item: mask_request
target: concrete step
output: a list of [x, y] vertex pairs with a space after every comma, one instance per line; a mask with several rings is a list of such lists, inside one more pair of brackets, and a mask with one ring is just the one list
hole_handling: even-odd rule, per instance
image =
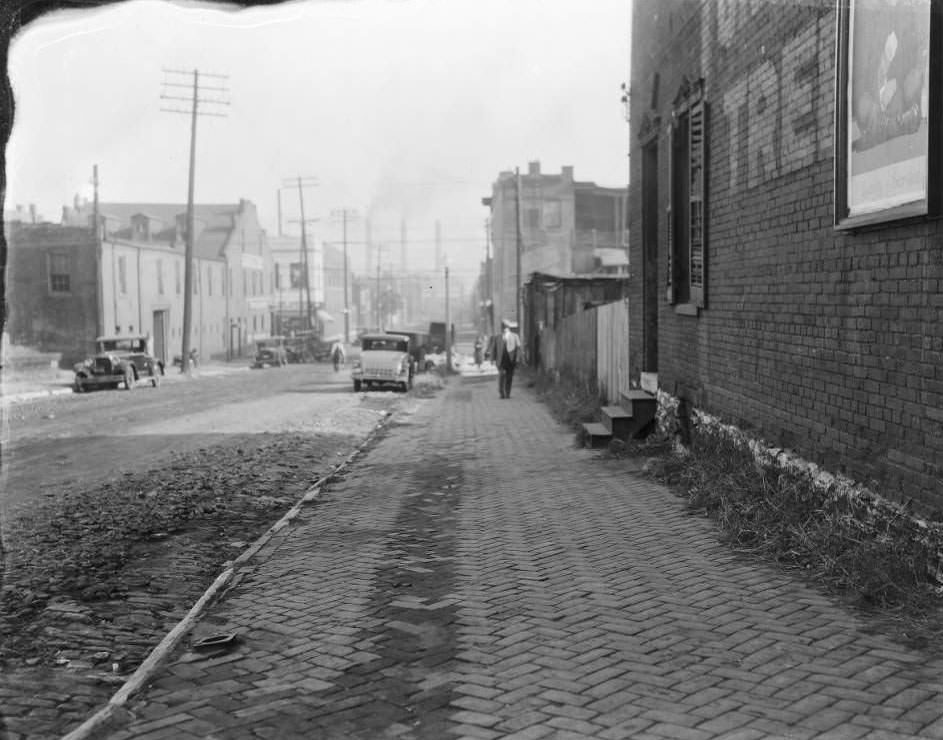
[[646, 405], [653, 404], [657, 405], [657, 399], [651, 394], [646, 391], [638, 389], [632, 389], [630, 390], [621, 392], [620, 396], [623, 403], [626, 407], [634, 411], [633, 404], [637, 404]]
[[625, 423], [625, 433], [618, 435], [626, 438], [639, 436], [647, 429], [651, 428], [651, 423], [657, 412], [657, 399], [646, 391], [634, 389], [620, 393], [622, 405], [628, 412], [632, 420]]
[[630, 433], [632, 425], [633, 417], [632, 413], [619, 405], [612, 405], [608, 406], [603, 406], [600, 410], [600, 420], [604, 427], [615, 437], [623, 437]]
[[606, 428], [603, 424], [596, 422], [583, 423], [583, 427], [586, 437], [586, 446], [595, 449], [607, 447], [612, 438], [612, 434]]

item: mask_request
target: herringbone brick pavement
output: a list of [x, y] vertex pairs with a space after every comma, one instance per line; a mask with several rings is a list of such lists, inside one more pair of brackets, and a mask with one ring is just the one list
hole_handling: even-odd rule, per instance
[[710, 522], [685, 513], [681, 502], [663, 488], [640, 479], [626, 462], [606, 460], [573, 446], [573, 439], [523, 387], [509, 400], [499, 400], [494, 385], [453, 383], [439, 398], [421, 401], [361, 460], [262, 550], [253, 569], [210, 611], [198, 629], [203, 634], [234, 629], [242, 638], [234, 651], [210, 658], [184, 651], [165, 667], [151, 687], [129, 705], [136, 719], [112, 738], [576, 738], [811, 739], [943, 738], [943, 663], [868, 632], [859, 618], [791, 576], [732, 555], [718, 540]]

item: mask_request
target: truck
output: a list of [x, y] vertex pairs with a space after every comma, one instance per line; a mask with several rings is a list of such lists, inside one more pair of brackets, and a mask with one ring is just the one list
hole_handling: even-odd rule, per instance
[[[446, 351], [446, 322], [430, 322], [429, 327], [429, 351], [432, 353], [440, 353]], [[454, 323], [451, 328], [451, 338], [453, 344], [454, 342]]]

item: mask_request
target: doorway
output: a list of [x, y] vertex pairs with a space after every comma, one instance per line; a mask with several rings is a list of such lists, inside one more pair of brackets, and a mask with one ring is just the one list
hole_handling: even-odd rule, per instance
[[167, 329], [169, 322], [169, 310], [157, 310], [153, 312], [153, 347], [154, 357], [162, 363], [167, 363]]

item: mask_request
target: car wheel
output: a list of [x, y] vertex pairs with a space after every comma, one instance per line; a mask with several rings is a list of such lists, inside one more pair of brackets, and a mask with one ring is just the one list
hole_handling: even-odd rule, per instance
[[353, 386], [354, 392], [359, 392], [361, 389], [361, 381], [359, 380], [354, 380], [353, 382]]

